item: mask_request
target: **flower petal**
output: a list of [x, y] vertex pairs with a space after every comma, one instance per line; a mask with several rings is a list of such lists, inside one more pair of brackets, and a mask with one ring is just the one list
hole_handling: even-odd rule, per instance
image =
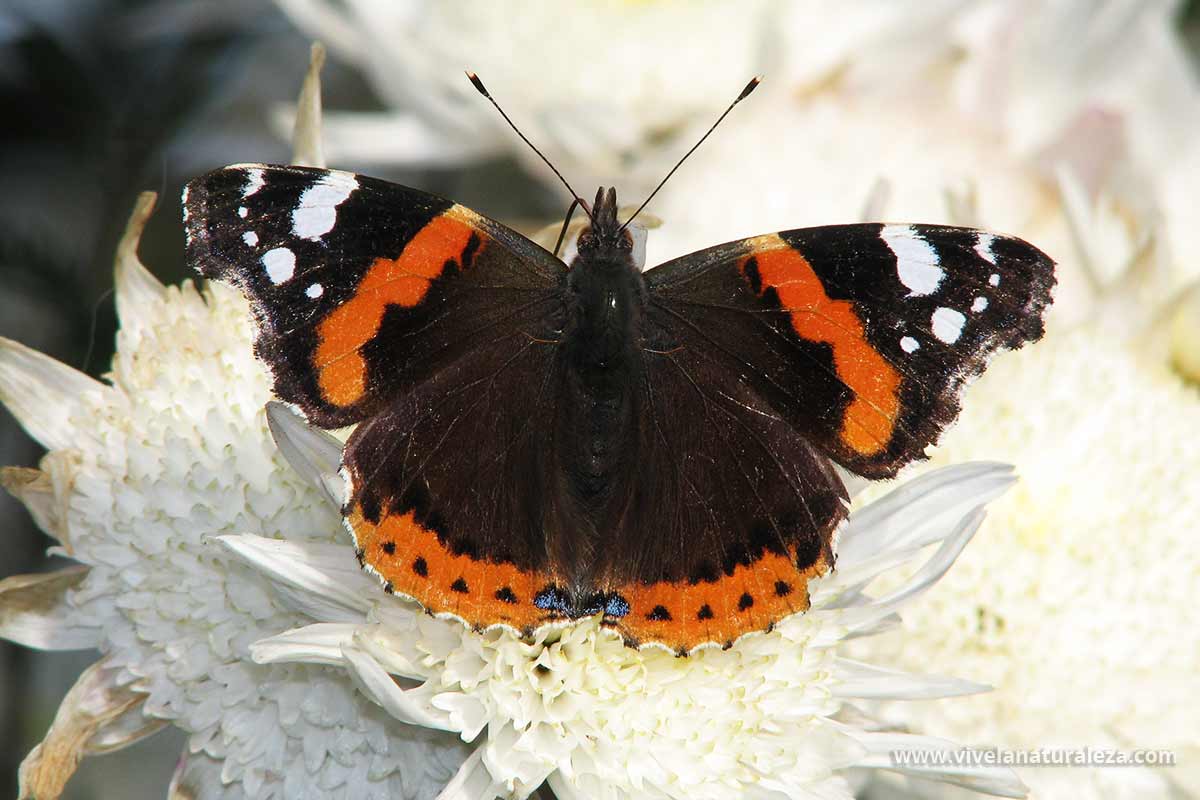
[[67, 593], [87, 576], [89, 567], [75, 566], [52, 572], [11, 576], [0, 581], [0, 636], [32, 648], [48, 650], [70, 650], [97, 647], [102, 639], [99, 630], [77, 624], [78, 615], [67, 599]]
[[449, 731], [455, 730], [447, 714], [436, 708], [417, 690], [403, 690], [395, 681], [371, 656], [354, 647], [343, 647], [343, 654], [349, 674], [362, 692], [396, 719], [408, 724]]
[[1023, 798], [1028, 795], [1028, 789], [1013, 770], [1005, 767], [987, 766], [962, 766], [946, 764], [928, 765], [898, 764], [895, 754], [907, 751], [930, 753], [938, 751], [963, 751], [962, 747], [952, 742], [931, 737], [893, 732], [866, 732], [855, 730], [848, 732], [868, 749], [868, 755], [859, 762], [859, 766], [867, 766], [962, 787], [981, 793], [1004, 797]]
[[366, 574], [359, 568], [348, 545], [316, 542], [297, 543], [247, 534], [229, 534], [212, 537], [240, 559], [272, 580], [273, 586], [295, 610], [314, 618], [334, 622], [362, 622], [374, 596], [380, 594], [379, 582]]
[[354, 624], [338, 623], [317, 623], [255, 641], [250, 648], [251, 656], [256, 663], [263, 664], [283, 662], [301, 662], [337, 666], [343, 666], [342, 647], [354, 642], [354, 635], [359, 626]]
[[832, 691], [837, 697], [860, 699], [902, 699], [907, 700], [930, 699], [973, 694], [990, 691], [990, 686], [948, 676], [922, 675], [882, 667], [845, 658], [838, 658], [835, 674], [839, 681]]
[[853, 513], [838, 542], [838, 568], [842, 569], [861, 562], [883, 551], [904, 548], [918, 548], [944, 537], [937, 532], [936, 523], [958, 519], [967, 510], [986, 503], [1000, 495], [1015, 483], [1011, 465], [992, 462], [973, 462], [946, 467], [927, 473], [906, 482], [882, 498]]
[[938, 549], [914, 574], [897, 589], [882, 597], [842, 611], [842, 623], [855, 631], [864, 625], [873, 625], [930, 587], [942, 577], [954, 562], [981, 525], [985, 515], [982, 507], [978, 507], [960, 520], [952, 535], [947, 538]]
[[265, 405], [269, 428], [280, 452], [298, 474], [323, 491], [337, 508], [341, 508], [346, 501], [346, 484], [339, 472], [342, 453], [342, 443], [327, 432], [309, 424], [284, 404], [272, 400]]
[[320, 73], [325, 61], [325, 50], [321, 42], [313, 42], [310, 49], [310, 63], [300, 93], [292, 136], [293, 148], [292, 163], [305, 166], [324, 167], [326, 163], [322, 151], [321, 122], [321, 94]]
[[[19, 769], [19, 799], [36, 798], [40, 800], [53, 800], [59, 796], [84, 755], [125, 746], [161, 728], [157, 720], [149, 720], [141, 728], [131, 723], [127, 715], [140, 713], [146, 695], [133, 689], [130, 685], [118, 685], [117, 680], [124, 671], [110, 665], [106, 657], [85, 670], [63, 700], [52, 724], [43, 741], [34, 748], [22, 762]], [[105, 732], [109, 725], [116, 725], [112, 736]]]
[[168, 800], [215, 800], [232, 796], [233, 792], [226, 793], [221, 776], [222, 761], [211, 757], [202, 751], [190, 752], [186, 748], [179, 760], [168, 789]]
[[29, 434], [48, 449], [68, 448], [75, 444], [78, 434], [71, 419], [88, 415], [87, 396], [111, 391], [94, 379], [58, 361], [14, 341], [0, 337], [0, 400]]
[[467, 760], [463, 762], [458, 771], [435, 800], [490, 800], [502, 794], [502, 787], [493, 780], [482, 759], [484, 748], [480, 747], [475, 750]]
[[67, 480], [62, 483], [69, 486], [75, 463], [75, 454], [68, 451], [58, 451], [47, 454], [42, 461], [42, 467], [48, 469], [34, 469], [19, 467], [0, 467], [0, 486], [25, 505], [40, 530], [53, 537], [70, 550], [67, 541], [65, 523], [66, 514], [65, 500], [56, 489], [53, 472], [59, 467], [66, 467]]
[[139, 338], [148, 322], [146, 313], [160, 304], [166, 289], [141, 262], [137, 251], [144, 228], [155, 207], [157, 195], [153, 192], [141, 192], [138, 197], [122, 237], [117, 246], [114, 267], [115, 301], [122, 334], [132, 334]]

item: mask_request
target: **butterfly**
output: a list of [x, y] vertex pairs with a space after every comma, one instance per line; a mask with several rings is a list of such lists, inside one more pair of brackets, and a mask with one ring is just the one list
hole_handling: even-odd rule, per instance
[[249, 298], [257, 324], [256, 352], [273, 373], [275, 393], [322, 429], [356, 426], [344, 447], [345, 519], [362, 566], [380, 577], [384, 589], [481, 630], [503, 625], [526, 635], [543, 625], [596, 615], [631, 646], [659, 645], [681, 655], [709, 645], [723, 646], [809, 607], [809, 583], [834, 567], [834, 533], [847, 515], [847, 492], [833, 464], [868, 478], [888, 478], [923, 454], [958, 413], [960, 391], [996, 351], [1039, 339], [1055, 278], [1052, 260], [1020, 239], [968, 228], [913, 224], [848, 224], [784, 231], [717, 245], [642, 271], [632, 230], [618, 222], [615, 191], [600, 189], [569, 264], [506, 226], [431, 194], [357, 174], [309, 167], [248, 164], [219, 169], [191, 182], [183, 194], [188, 259], [204, 276], [238, 286]]

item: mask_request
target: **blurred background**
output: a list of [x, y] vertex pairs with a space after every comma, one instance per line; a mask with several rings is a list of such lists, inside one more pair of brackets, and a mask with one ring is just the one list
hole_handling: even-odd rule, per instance
[[[474, 22], [478, 53], [455, 49], [453, 19], [424, 24], [418, 63], [372, 58], [371, 28], [401, 30], [424, 3], [353, 4], [341, 20], [329, 15], [333, 3], [238, 0], [121, 2], [117, 0], [3, 0], [0, 5], [0, 333], [96, 376], [104, 375], [111, 358], [116, 322], [111, 295], [113, 250], [139, 191], [157, 190], [160, 202], [141, 242], [141, 258], [165, 284], [187, 279], [177, 197], [185, 181], [208, 169], [239, 161], [288, 161], [289, 116], [316, 35], [331, 49], [323, 75], [329, 164], [430, 190], [528, 230], [553, 222], [566, 206], [561, 192], [466, 84], [461, 68], [476, 68], [509, 111], [586, 197], [600, 179], [617, 180], [630, 204], [662, 174], [698, 125], [702, 129], [755, 71], [789, 61], [767, 47], [790, 47], [789, 41], [737, 30], [767, 25], [769, 3], [746, 4], [744, 11], [694, 11], [674, 3], [628, 3], [664, 7], [662, 20], [638, 20], [639, 29], [592, 28], [591, 35], [628, 40], [627, 51], [594, 64], [578, 31], [598, 22], [569, 10], [528, 21], [502, 19], [513, 7]], [[17, 764], [43, 736], [63, 695], [96, 654], [42, 654], [0, 642], [0, 795], [15, 794]], [[183, 735], [169, 729], [123, 752], [86, 760], [64, 796], [72, 798], [161, 797], [182, 746]], [[729, 131], [723, 156], [718, 134], [710, 159], [724, 158], [723, 171], [694, 178], [701, 225], [665, 236], [663, 250], [723, 241], [745, 231], [721, 182], [737, 172], [738, 135]], [[0, 501], [0, 577], [47, 569], [47, 541], [18, 502], [4, 494]], [[0, 409], [0, 464], [34, 466], [42, 453], [6, 412]], [[838, 31], [850, 44], [861, 35], [864, 47], [923, 46], [924, 27]], [[1200, 0], [1170, 6], [1169, 12], [1194, 70], [1200, 47]], [[692, 24], [707, 32], [694, 61], [654, 63], [662, 37], [687, 36]], [[761, 230], [796, 226], [809, 220], [781, 221], [791, 207], [766, 196]], [[878, 198], [865, 178], [849, 188], [848, 207], [869, 207]], [[676, 219], [687, 214], [687, 191], [680, 189], [653, 212]], [[962, 14], [971, 3], [929, 3], [928, 17]], [[795, 176], [772, 192], [806, 192], [810, 176]], [[770, 124], [770, 101], [759, 96], [754, 121]], [[592, 104], [588, 98], [623, 94], [629, 88], [629, 103]], [[792, 99], [821, 88], [811, 81], [784, 89]], [[636, 130], [625, 129], [620, 114], [640, 115]], [[804, 136], [770, 146], [806, 149]], [[806, 41], [830, 48], [816, 25]], [[843, 80], [835, 57], [826, 79]], [[559, 91], [554, 104], [529, 94]], [[838, 186], [837, 176], [820, 176], [821, 187]], [[688, 165], [698, 174], [714, 163]], [[574, 105], [559, 100], [576, 92]], [[1194, 140], [1200, 128], [1181, 132]]]

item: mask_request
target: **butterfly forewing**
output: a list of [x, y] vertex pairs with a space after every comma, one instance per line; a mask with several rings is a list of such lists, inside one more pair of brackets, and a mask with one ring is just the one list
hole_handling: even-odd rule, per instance
[[1042, 316], [1054, 285], [1053, 264], [1045, 254], [1021, 240], [967, 228], [919, 225], [858, 224], [787, 231], [735, 242], [671, 261], [646, 273], [652, 303], [694, 330], [694, 341], [720, 355], [728, 369], [742, 372], [778, 412], [828, 455], [851, 470], [869, 477], [887, 477], [922, 454], [959, 412], [958, 398], [964, 382], [980, 372], [996, 349], [1017, 347], [1042, 335]]
[[565, 266], [541, 248], [504, 227], [440, 197], [365, 176], [305, 167], [242, 165], [218, 170], [190, 183], [184, 202], [189, 259], [205, 276], [233, 282], [249, 296], [258, 322], [257, 351], [273, 370], [277, 395], [299, 406], [313, 423], [338, 428], [367, 418], [464, 353], [519, 324], [520, 311], [554, 298]]

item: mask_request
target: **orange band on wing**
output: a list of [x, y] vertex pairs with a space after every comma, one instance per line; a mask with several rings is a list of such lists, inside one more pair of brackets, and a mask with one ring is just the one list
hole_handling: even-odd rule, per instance
[[384, 515], [377, 526], [362, 516], [361, 507], [355, 506], [347, 518], [354, 533], [363, 563], [373, 568], [386, 582], [387, 591], [412, 598], [434, 613], [451, 613], [477, 629], [503, 623], [526, 634], [547, 619], [547, 613], [534, 605], [534, 596], [546, 580], [535, 574], [522, 571], [512, 564], [478, 560], [451, 552], [436, 535], [419, 524], [411, 511], [402, 515]]
[[754, 259], [761, 282], [760, 294], [770, 288], [775, 289], [782, 307], [789, 311], [793, 328], [802, 339], [831, 344], [837, 377], [855, 394], [844, 413], [840, 437], [845, 444], [861, 455], [870, 456], [883, 450], [891, 439], [900, 407], [899, 389], [901, 376], [867, 341], [863, 324], [850, 301], [831, 299], [811, 266], [801, 254], [776, 235], [755, 239], [753, 253], [738, 265], [744, 274], [748, 261]]
[[680, 653], [685, 653], [704, 643], [730, 644], [745, 633], [768, 630], [780, 619], [809, 609], [808, 581], [830, 570], [829, 563], [823, 555], [805, 569], [797, 568], [794, 551], [787, 555], [769, 554], [747, 566], [738, 565], [731, 575], [722, 575], [717, 581], [693, 583], [689, 581], [663, 582], [650, 585], [627, 585], [618, 587], [616, 591], [628, 600], [631, 610], [624, 619], [605, 622], [636, 643], [659, 642]]
[[377, 258], [362, 278], [353, 296], [330, 313], [317, 327], [318, 343], [313, 359], [323, 399], [334, 405], [346, 407], [358, 401], [366, 390], [366, 361], [358, 350], [377, 333], [387, 306], [414, 307], [422, 301], [432, 282], [442, 274], [447, 262], [460, 262], [472, 236], [478, 237], [481, 247], [485, 237], [477, 228], [451, 215], [452, 209], [426, 223], [407, 244], [396, 259]]

